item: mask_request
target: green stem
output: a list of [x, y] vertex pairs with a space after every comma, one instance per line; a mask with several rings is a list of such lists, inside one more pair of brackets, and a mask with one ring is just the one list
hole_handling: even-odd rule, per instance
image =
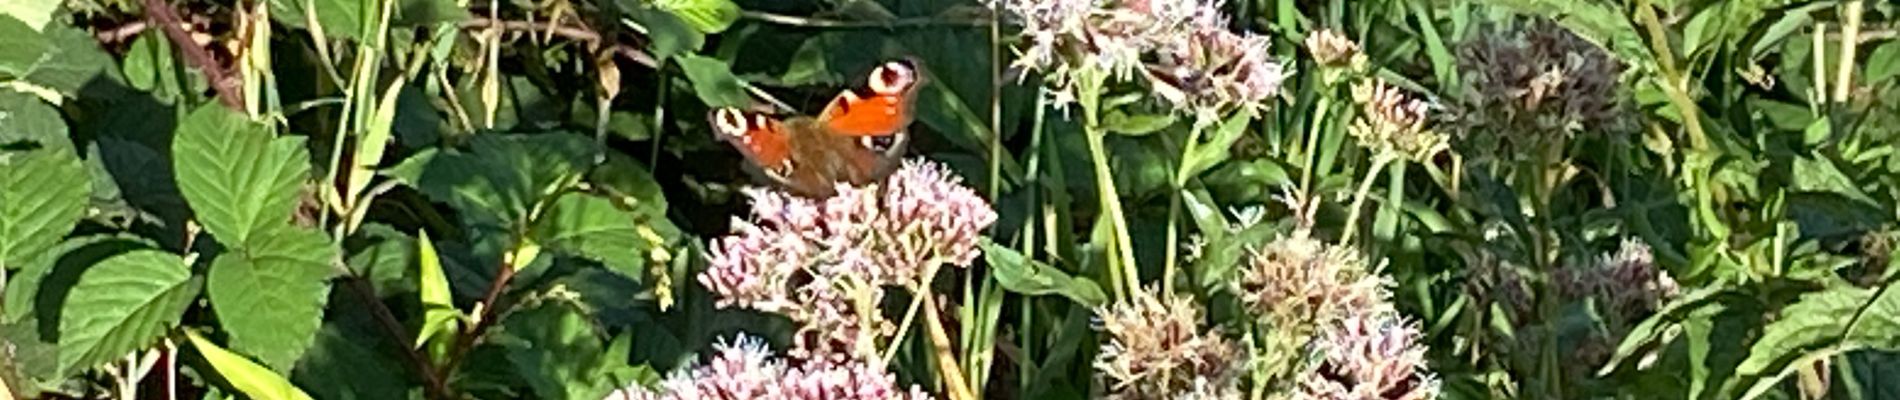
[[1395, 157], [1384, 154], [1374, 155], [1372, 166], [1355, 193], [1353, 202], [1349, 208], [1349, 216], [1343, 227], [1344, 231], [1340, 240], [1341, 245], [1349, 244], [1358, 230], [1358, 222], [1362, 213], [1362, 206], [1374, 181], [1379, 174], [1390, 162], [1394, 161]]
[[1190, 178], [1187, 163], [1190, 156], [1196, 152], [1203, 129], [1203, 124], [1198, 121], [1191, 127], [1189, 135], [1182, 148], [1181, 160], [1177, 165], [1173, 181], [1173, 192], [1170, 196], [1163, 277], [1160, 283], [1165, 299], [1172, 298], [1178, 259], [1179, 244], [1179, 218], [1181, 202], [1184, 195], [1186, 182]]
[[1305, 160], [1301, 167], [1301, 178], [1300, 189], [1305, 193], [1312, 193], [1311, 178], [1316, 165], [1316, 154], [1320, 146], [1319, 137], [1327, 114], [1330, 110], [1332, 101], [1330, 97], [1322, 96], [1318, 100], [1313, 114], [1309, 117], [1311, 122], [1301, 152]]

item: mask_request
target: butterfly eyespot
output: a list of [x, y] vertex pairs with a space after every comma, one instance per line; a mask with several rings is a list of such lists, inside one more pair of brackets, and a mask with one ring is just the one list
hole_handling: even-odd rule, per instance
[[897, 139], [897, 135], [889, 135], [885, 136], [865, 136], [860, 138], [860, 144], [869, 149], [880, 152], [886, 151], [895, 146]]
[[741, 135], [749, 129], [745, 116], [737, 110], [731, 109], [720, 109], [715, 111], [713, 122], [717, 131], [723, 134], [730, 135]]
[[872, 73], [868, 83], [871, 90], [876, 93], [885, 94], [899, 93], [909, 89], [916, 81], [915, 70], [905, 62], [893, 61], [881, 65]]

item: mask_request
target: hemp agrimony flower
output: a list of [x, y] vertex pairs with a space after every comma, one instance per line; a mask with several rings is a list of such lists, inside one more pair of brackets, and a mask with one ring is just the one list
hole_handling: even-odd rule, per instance
[[704, 364], [676, 371], [662, 381], [659, 390], [652, 391], [639, 387], [629, 387], [610, 394], [605, 400], [763, 399], [784, 400], [875, 400], [930, 399], [928, 395], [915, 385], [906, 390], [897, 383], [894, 375], [880, 371], [863, 360], [841, 363], [819, 362], [805, 362], [801, 365], [793, 365], [782, 359], [774, 359], [770, 350], [762, 340], [741, 335], [734, 341], [715, 344], [715, 355]]

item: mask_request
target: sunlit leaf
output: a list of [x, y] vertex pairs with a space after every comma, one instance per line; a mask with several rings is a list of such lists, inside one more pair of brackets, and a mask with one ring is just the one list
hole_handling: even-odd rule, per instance
[[206, 231], [228, 246], [240, 246], [262, 232], [286, 227], [296, 204], [300, 186], [308, 176], [309, 164], [302, 137], [274, 138], [269, 127], [249, 121], [243, 116], [218, 104], [206, 104], [180, 122], [172, 150], [179, 188]]
[[19, 268], [34, 260], [68, 234], [82, 217], [91, 187], [89, 177], [66, 135], [67, 129], [58, 112], [37, 98], [15, 92], [0, 90], [0, 268], [11, 270]]
[[252, 362], [244, 357], [221, 348], [203, 337], [195, 331], [187, 330], [186, 334], [192, 344], [221, 377], [238, 391], [253, 399], [264, 400], [310, 400], [310, 396], [294, 386], [282, 376], [261, 365]]
[[303, 229], [277, 230], [236, 251], [222, 254], [212, 261], [205, 281], [208, 298], [234, 350], [254, 357], [274, 370], [286, 373], [310, 345], [321, 322], [330, 291], [330, 279], [337, 271], [332, 267], [338, 252], [327, 236], [318, 231]]
[[1058, 269], [1040, 261], [1029, 259], [1013, 249], [984, 240], [982, 246], [986, 262], [991, 268], [993, 278], [1009, 291], [1031, 296], [1055, 294], [1060, 295], [1086, 307], [1098, 307], [1107, 303], [1107, 298], [1099, 285], [1087, 279], [1077, 279]]
[[137, 250], [109, 258], [85, 270], [71, 290], [64, 304], [59, 324], [60, 370], [73, 371], [88, 369], [153, 344], [166, 331], [178, 324], [186, 308], [199, 292], [202, 282], [193, 277], [182, 259], [175, 255], [153, 250]]

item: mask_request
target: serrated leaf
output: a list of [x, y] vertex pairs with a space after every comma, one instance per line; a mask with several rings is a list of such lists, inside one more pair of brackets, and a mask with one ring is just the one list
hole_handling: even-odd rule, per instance
[[0, 15], [11, 17], [19, 20], [36, 30], [42, 29], [52, 19], [63, 1], [57, 0], [12, 0], [0, 5]]
[[300, 186], [308, 175], [308, 159], [304, 152], [304, 139], [300, 137], [273, 138], [269, 128], [249, 121], [245, 117], [217, 104], [206, 104], [180, 122], [173, 144], [174, 165], [180, 191], [206, 230], [226, 246], [238, 246], [248, 242], [258, 233], [285, 227], [294, 210]]
[[749, 103], [750, 99], [744, 88], [744, 82], [732, 73], [726, 62], [711, 58], [694, 55], [685, 55], [677, 58], [677, 62], [693, 86], [694, 94], [709, 107], [742, 107]]
[[0, 91], [0, 270], [14, 270], [34, 260], [68, 234], [84, 214], [91, 188], [90, 177], [67, 138], [67, 129], [58, 113], [40, 100], [24, 94]]
[[311, 400], [310, 396], [294, 386], [282, 376], [237, 354], [219, 347], [194, 331], [187, 330], [187, 337], [191, 343], [221, 377], [239, 392], [252, 399], [265, 400]]
[[353, 274], [369, 280], [377, 294], [386, 296], [401, 293], [408, 293], [416, 291], [415, 274], [411, 266], [416, 257], [416, 242], [413, 238], [386, 225], [369, 223], [356, 235], [352, 237], [352, 241], [367, 241], [369, 244], [352, 243], [351, 247], [358, 247], [349, 257], [347, 263]]
[[699, 32], [709, 34], [722, 32], [732, 25], [740, 16], [741, 8], [731, 0], [653, 0], [653, 6], [677, 16]]
[[116, 64], [113, 58], [100, 49], [96, 40], [87, 32], [66, 24], [53, 24], [45, 26], [43, 32], [18, 19], [0, 14], [0, 49], [8, 49], [0, 55], [0, 77], [10, 77], [57, 92], [68, 97], [76, 96], [83, 86], [105, 73]]
[[663, 239], [654, 234], [649, 237], [641, 233], [642, 228], [653, 233], [652, 227], [643, 227], [641, 222], [649, 218], [636, 213], [620, 209], [607, 199], [582, 193], [567, 193], [552, 202], [545, 215], [538, 219], [533, 230], [537, 242], [553, 250], [582, 257], [599, 262], [618, 273], [637, 282], [644, 281], [649, 263], [663, 263], [671, 260], [653, 260], [648, 250], [662, 244], [653, 241]]
[[207, 279], [208, 297], [222, 327], [229, 336], [232, 350], [254, 356], [274, 370], [286, 372], [310, 345], [320, 324], [331, 286], [329, 280], [334, 274], [332, 263], [337, 256], [337, 249], [322, 232], [304, 229], [284, 229], [270, 235], [257, 238], [257, 242], [235, 251], [222, 254], [212, 261]]
[[1837, 340], [1860, 309], [1872, 298], [1873, 292], [1865, 289], [1844, 285], [1839, 285], [1830, 289], [1802, 295], [1798, 301], [1780, 310], [1781, 318], [1764, 326], [1761, 335], [1749, 349], [1748, 356], [1736, 369], [1736, 376], [1757, 376], [1800, 354], [1827, 346]]
[[1099, 285], [1092, 281], [1084, 279], [1077, 279], [1050, 265], [1026, 257], [1013, 249], [984, 240], [981, 244], [986, 262], [991, 267], [992, 275], [1000, 285], [1009, 291], [1031, 296], [1057, 294], [1090, 308], [1098, 307], [1107, 303], [1107, 298]]
[[72, 372], [88, 369], [148, 346], [179, 322], [183, 313], [198, 294], [202, 283], [192, 276], [181, 258], [172, 254], [154, 250], [137, 250], [109, 258], [87, 269], [72, 288], [63, 306], [59, 327], [60, 370]]
[[505, 349], [506, 358], [533, 391], [537, 398], [552, 399], [597, 399], [623, 384], [620, 379], [632, 376], [632, 371], [626, 365], [624, 346], [617, 356], [604, 346], [596, 332], [600, 329], [572, 304], [551, 301], [538, 307], [517, 312], [504, 321], [502, 336], [495, 340]]
[[1900, 331], [1900, 288], [1892, 282], [1878, 291], [1877, 295], [1859, 311], [1857, 318], [1848, 326], [1843, 340], [1849, 348], [1870, 348], [1885, 351], [1900, 351], [1900, 335], [1895, 334]]
[[[594, 142], [577, 135], [562, 133], [540, 134], [483, 135], [475, 137], [468, 152], [425, 150], [384, 172], [406, 185], [417, 189], [432, 200], [447, 203], [473, 222], [506, 226], [506, 222], [525, 222], [533, 205], [543, 197], [575, 183], [596, 152]], [[495, 168], [503, 164], [510, 168]]]

